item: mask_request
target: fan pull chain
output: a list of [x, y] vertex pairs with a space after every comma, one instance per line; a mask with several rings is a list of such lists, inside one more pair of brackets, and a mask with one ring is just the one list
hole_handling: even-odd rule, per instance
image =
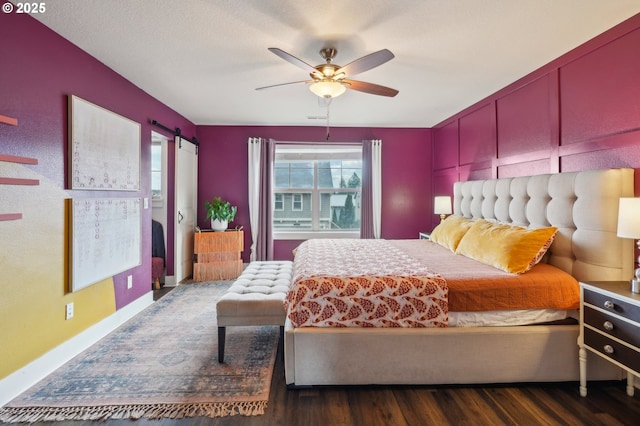
[[331, 98], [329, 98], [326, 106], [327, 110], [326, 115], [327, 120], [326, 129], [326, 140], [328, 141], [330, 138], [330, 112]]

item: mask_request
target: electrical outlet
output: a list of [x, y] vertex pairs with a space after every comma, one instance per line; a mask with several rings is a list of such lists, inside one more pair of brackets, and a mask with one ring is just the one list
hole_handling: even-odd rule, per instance
[[65, 319], [68, 320], [74, 317], [74, 303], [72, 302], [65, 305]]
[[132, 275], [128, 275], [127, 278], [127, 289], [131, 289], [133, 285]]

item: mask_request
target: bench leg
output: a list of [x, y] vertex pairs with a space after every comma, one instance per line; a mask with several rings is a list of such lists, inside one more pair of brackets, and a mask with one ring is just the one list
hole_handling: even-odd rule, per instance
[[284, 326], [280, 326], [280, 340], [279, 338], [280, 343], [279, 344], [283, 359], [284, 357], [284, 343], [285, 339]]
[[219, 363], [223, 363], [224, 359], [225, 344], [226, 328], [227, 327], [218, 327], [218, 359]]

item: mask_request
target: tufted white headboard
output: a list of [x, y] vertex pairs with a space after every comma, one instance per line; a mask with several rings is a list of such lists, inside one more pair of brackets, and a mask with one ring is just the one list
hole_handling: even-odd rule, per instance
[[454, 184], [454, 214], [474, 219], [483, 218], [528, 227], [556, 226], [558, 232], [550, 249], [548, 263], [560, 268], [582, 281], [625, 280], [632, 278], [634, 265], [634, 240], [617, 238], [618, 198], [634, 196], [634, 169], [610, 169], [488, 180], [458, 182]]

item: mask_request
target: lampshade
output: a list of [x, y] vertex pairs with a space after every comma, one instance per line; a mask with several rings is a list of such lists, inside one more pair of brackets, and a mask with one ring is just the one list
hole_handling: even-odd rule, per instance
[[619, 237], [625, 238], [640, 239], [640, 198], [620, 198], [619, 205], [617, 235]]
[[327, 98], [334, 98], [342, 94], [346, 91], [346, 87], [342, 84], [338, 82], [329, 80], [324, 80], [312, 83], [309, 87], [311, 91], [315, 94], [320, 97]]
[[444, 215], [452, 213], [451, 200], [451, 196], [436, 196], [434, 200], [434, 214], [439, 214]]

